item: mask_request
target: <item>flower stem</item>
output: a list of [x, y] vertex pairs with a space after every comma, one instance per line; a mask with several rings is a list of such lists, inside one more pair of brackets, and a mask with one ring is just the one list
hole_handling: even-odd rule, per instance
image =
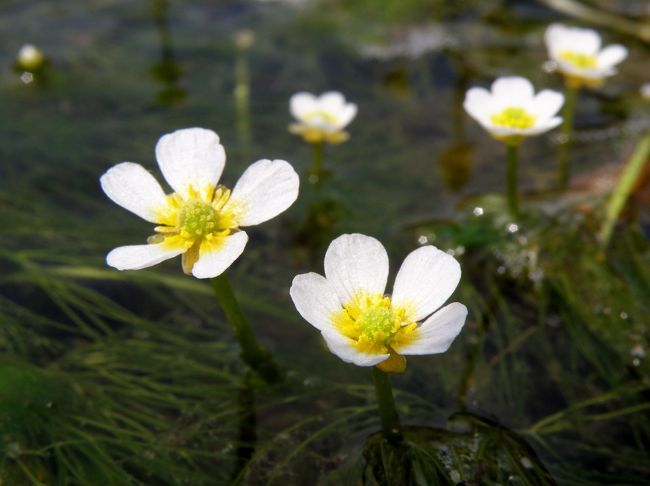
[[508, 208], [511, 214], [514, 218], [518, 218], [519, 214], [518, 203], [517, 174], [518, 154], [518, 144], [513, 143], [511, 144], [507, 144], [507, 181], [508, 203]]
[[241, 355], [243, 360], [253, 369], [257, 372], [269, 383], [276, 383], [282, 380], [282, 376], [269, 351], [264, 348], [259, 344], [248, 323], [237, 301], [234, 293], [225, 272], [218, 276], [212, 279], [212, 286], [216, 296], [241, 348]]
[[570, 174], [569, 155], [570, 147], [573, 136], [573, 127], [578, 89], [578, 86], [567, 86], [565, 93], [565, 102], [562, 113], [563, 119], [563, 123], [561, 129], [561, 135], [558, 168], [558, 181], [560, 190], [567, 190]]
[[322, 165], [324, 149], [324, 142], [318, 142], [313, 144], [312, 164], [309, 177], [309, 181], [313, 184], [317, 185], [320, 183], [322, 176]]
[[399, 421], [399, 417], [396, 409], [391, 385], [388, 374], [382, 371], [375, 366], [373, 369], [373, 379], [382, 427], [382, 431], [385, 438], [394, 442], [401, 440], [401, 427]]

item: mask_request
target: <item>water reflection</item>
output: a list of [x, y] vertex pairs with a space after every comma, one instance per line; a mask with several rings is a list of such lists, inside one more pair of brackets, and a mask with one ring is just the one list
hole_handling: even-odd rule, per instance
[[163, 86], [158, 92], [155, 99], [158, 104], [170, 106], [176, 105], [182, 103], [186, 98], [187, 94], [185, 89], [180, 86], [180, 82], [182, 75], [182, 69], [177, 61], [173, 47], [173, 40], [169, 26], [168, 11], [168, 4], [167, 0], [151, 0], [151, 12], [159, 33], [160, 41], [160, 60], [152, 66], [151, 71], [153, 78], [161, 83]]
[[447, 55], [455, 67], [456, 75], [452, 95], [451, 115], [452, 127], [452, 135], [450, 144], [441, 150], [438, 160], [439, 173], [449, 191], [454, 192], [460, 191], [470, 180], [474, 171], [474, 145], [466, 141], [465, 125], [467, 117], [462, 107], [464, 98], [470, 82], [471, 73], [461, 53], [451, 49]]

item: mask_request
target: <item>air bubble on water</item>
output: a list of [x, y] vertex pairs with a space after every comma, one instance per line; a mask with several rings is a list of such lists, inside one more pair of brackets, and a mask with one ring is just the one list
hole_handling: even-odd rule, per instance
[[26, 72], [23, 72], [20, 76], [21, 81], [25, 84], [29, 84], [29, 83], [33, 82], [34, 78], [33, 74], [30, 72]]
[[542, 70], [547, 73], [551, 73], [555, 72], [558, 68], [558, 64], [556, 61], [550, 60], [546, 60], [542, 65]]
[[15, 457], [20, 456], [22, 451], [21, 450], [20, 444], [16, 442], [12, 442], [7, 445], [7, 454], [11, 457]]
[[555, 328], [559, 327], [561, 323], [561, 319], [559, 316], [555, 315], [554, 316], [550, 316], [546, 321], [549, 326]]
[[644, 347], [640, 344], [636, 344], [630, 351], [630, 355], [635, 358], [643, 358], [647, 355], [646, 354]]
[[530, 272], [529, 272], [528, 276], [530, 280], [534, 283], [538, 283], [542, 281], [544, 277], [544, 273], [542, 269], [537, 269]]

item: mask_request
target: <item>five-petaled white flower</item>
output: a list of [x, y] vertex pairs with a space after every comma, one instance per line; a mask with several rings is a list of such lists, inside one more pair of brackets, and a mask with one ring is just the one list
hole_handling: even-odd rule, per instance
[[565, 77], [569, 85], [578, 87], [583, 85], [598, 86], [608, 77], [616, 73], [615, 65], [624, 60], [629, 52], [623, 45], [609, 45], [601, 50], [601, 36], [594, 30], [567, 26], [560, 24], [553, 24], [545, 31], [545, 41], [550, 58], [557, 64], [557, 68]]
[[470, 89], [466, 94], [463, 106], [467, 113], [477, 121], [495, 138], [511, 144], [518, 144], [523, 137], [537, 135], [556, 127], [562, 122], [562, 118], [556, 115], [564, 103], [564, 97], [561, 93], [550, 90], [544, 90], [535, 95], [533, 85], [525, 77], [500, 77], [492, 83], [491, 91], [476, 87]]
[[300, 179], [290, 164], [282, 160], [259, 160], [248, 167], [231, 191], [218, 183], [225, 164], [225, 152], [216, 132], [201, 128], [190, 128], [176, 131], [161, 137], [155, 148], [156, 158], [162, 173], [174, 192], [167, 196], [152, 175], [141, 165], [129, 162], [123, 162], [109, 169], [100, 179], [103, 190], [114, 202], [144, 219], [156, 224], [155, 235], [148, 238], [148, 244], [118, 247], [106, 256], [107, 264], [121, 270], [133, 270], [145, 268], [182, 254], [182, 265], [185, 272], [199, 278], [212, 278], [224, 272], [241, 254], [248, 240], [247, 233], [239, 228], [258, 224], [270, 219], [287, 209], [297, 198]]
[[460, 266], [454, 258], [432, 246], [419, 247], [407, 256], [397, 274], [392, 295], [385, 295], [389, 266], [387, 253], [381, 243], [374, 238], [360, 234], [345, 234], [332, 241], [326, 253], [324, 263], [325, 277], [315, 273], [302, 274], [295, 277], [290, 290], [291, 298], [302, 317], [320, 331], [331, 351], [345, 361], [361, 366], [377, 366], [384, 371], [400, 372], [405, 370], [405, 355], [433, 354], [445, 352], [463, 327], [467, 313], [466, 307], [459, 303], [452, 303], [436, 311], [451, 295], [459, 282], [461, 274]]
[[344, 129], [357, 114], [357, 106], [353, 103], [347, 103], [344, 97], [341, 93], [333, 91], [317, 96], [304, 92], [300, 92], [293, 95], [290, 100], [290, 111], [297, 121], [289, 126], [289, 132], [302, 136], [304, 140], [310, 143], [330, 142], [334, 144], [346, 141], [350, 137]]

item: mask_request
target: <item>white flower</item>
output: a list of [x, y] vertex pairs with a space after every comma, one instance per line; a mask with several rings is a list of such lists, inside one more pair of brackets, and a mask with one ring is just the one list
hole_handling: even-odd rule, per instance
[[45, 63], [45, 57], [42, 51], [33, 45], [29, 44], [24, 44], [17, 53], [16, 63], [19, 68], [28, 71], [34, 71], [40, 68]]
[[176, 131], [161, 137], [155, 148], [156, 157], [163, 176], [175, 192], [167, 196], [151, 174], [139, 164], [124, 162], [109, 169], [100, 179], [102, 189], [114, 202], [144, 219], [156, 224], [155, 235], [149, 238], [148, 244], [118, 247], [106, 256], [107, 264], [121, 270], [133, 270], [145, 268], [182, 254], [183, 271], [198, 278], [212, 278], [224, 272], [242, 252], [249, 237], [240, 227], [255, 225], [270, 219], [287, 209], [297, 198], [300, 179], [290, 164], [282, 160], [259, 160], [248, 167], [231, 191], [218, 183], [224, 167], [226, 156], [217, 134], [210, 130], [201, 128], [190, 128]]
[[489, 92], [483, 88], [472, 87], [466, 94], [463, 106], [467, 113], [482, 125], [494, 138], [511, 143], [518, 143], [523, 137], [537, 135], [556, 127], [562, 122], [562, 118], [556, 115], [564, 103], [564, 96], [560, 93], [550, 90], [544, 90], [535, 95], [533, 86], [530, 81], [522, 77], [501, 77], [494, 81]]
[[629, 53], [623, 45], [609, 45], [601, 50], [601, 36], [594, 30], [567, 26], [560, 24], [553, 24], [545, 31], [545, 41], [550, 58], [557, 64], [557, 68], [566, 78], [568, 83], [573, 86], [580, 86], [584, 85], [597, 86], [602, 83], [604, 79], [616, 73], [614, 66], [624, 60]]
[[290, 100], [290, 112], [296, 119], [298, 123], [292, 123], [289, 127], [289, 132], [302, 136], [304, 140], [310, 143], [319, 143], [325, 141], [331, 143], [342, 143], [350, 137], [344, 129], [356, 115], [358, 109], [355, 103], [347, 103], [342, 93], [331, 91], [318, 96], [304, 92], [300, 92], [293, 95]]
[[320, 331], [331, 351], [345, 361], [361, 366], [377, 365], [385, 371], [400, 372], [405, 369], [405, 360], [402, 355], [432, 354], [445, 352], [462, 328], [467, 314], [467, 308], [459, 303], [452, 303], [436, 311], [450, 296], [458, 284], [461, 274], [460, 266], [454, 258], [432, 246], [423, 246], [410, 253], [404, 261], [396, 277], [392, 295], [385, 295], [389, 266], [387, 252], [380, 242], [371, 237], [360, 234], [347, 234], [339, 237], [330, 244], [324, 259], [325, 277], [315, 273], [302, 274], [295, 277], [290, 290], [291, 298], [302, 317]]

